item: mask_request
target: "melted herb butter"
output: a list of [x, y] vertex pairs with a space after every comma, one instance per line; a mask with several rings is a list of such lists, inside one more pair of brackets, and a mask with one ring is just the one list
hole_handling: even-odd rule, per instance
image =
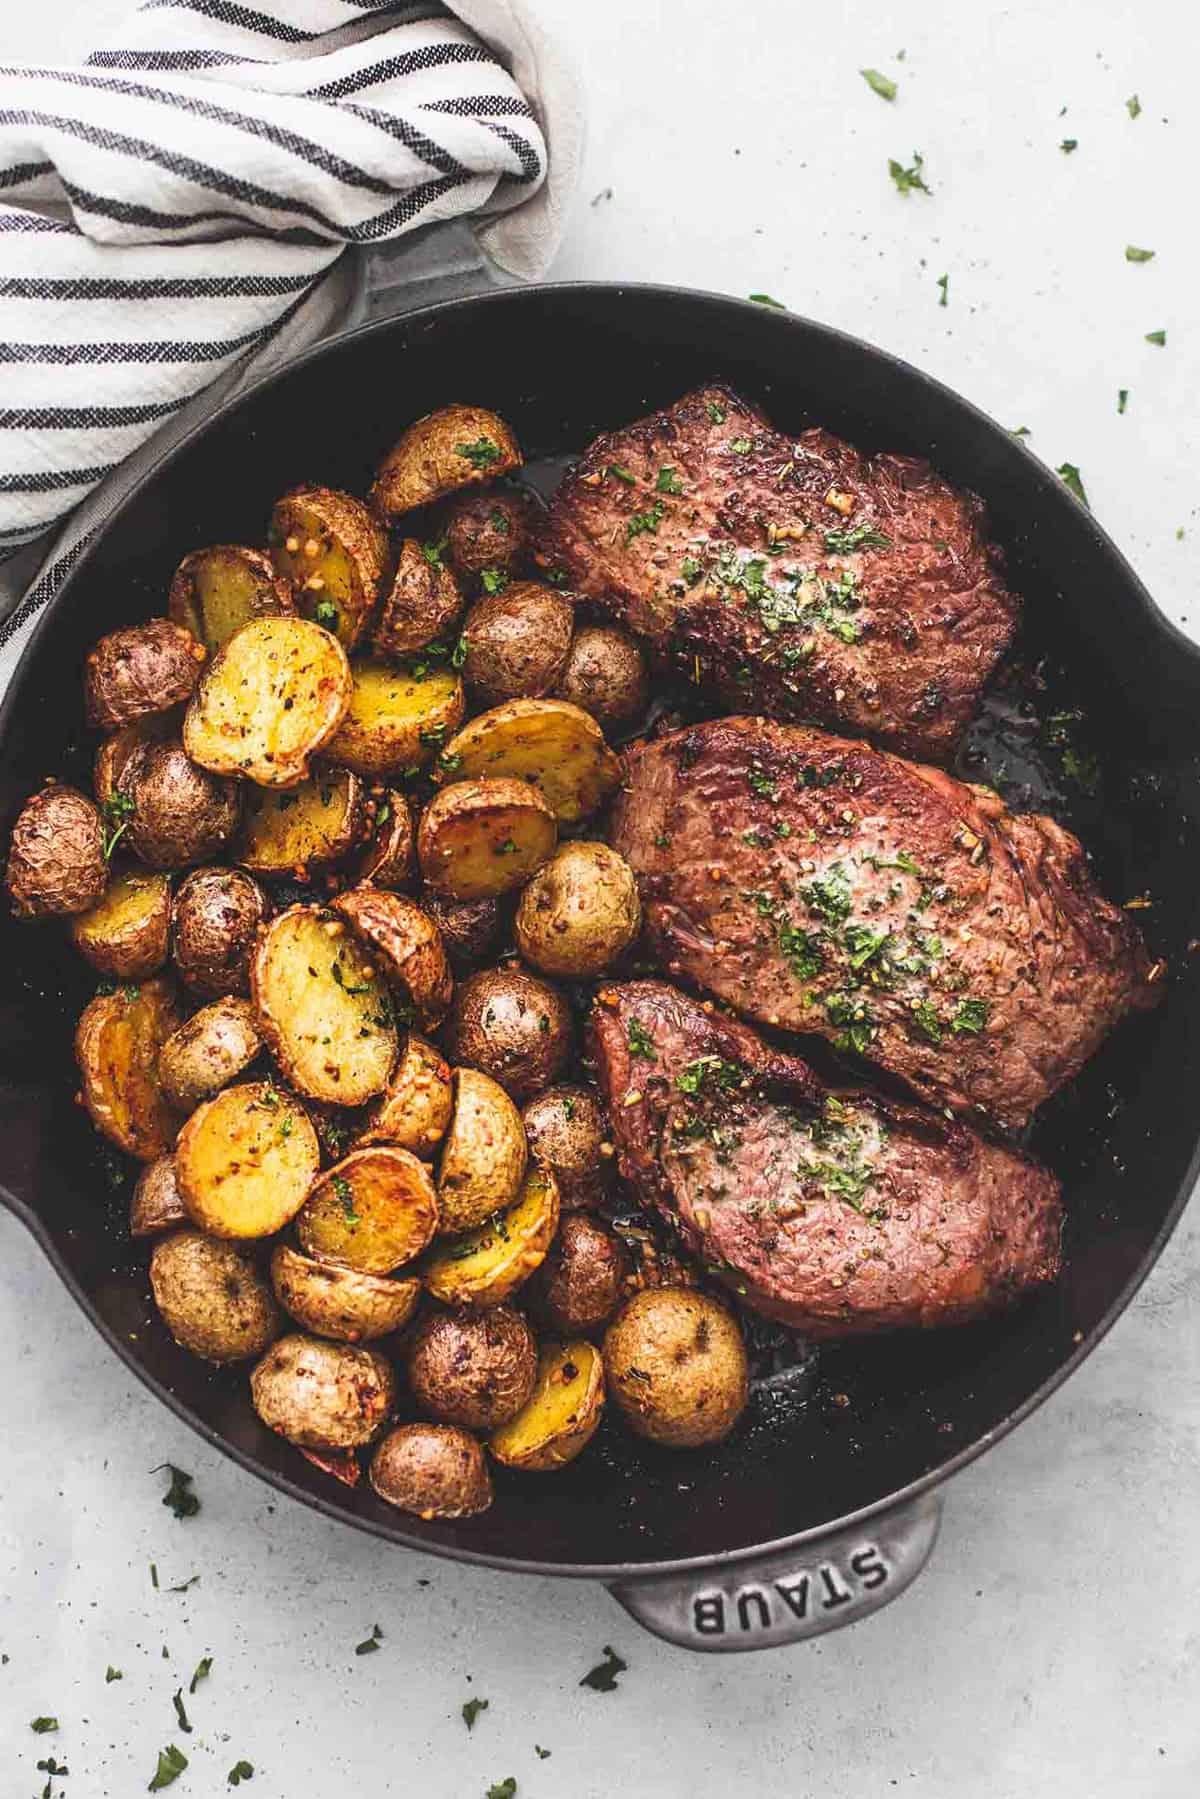
[[817, 1185], [827, 1197], [840, 1200], [873, 1223], [882, 1223], [888, 1214], [882, 1203], [867, 1204], [875, 1182], [881, 1157], [887, 1141], [887, 1132], [876, 1114], [866, 1109], [853, 1106], [831, 1094], [826, 1100], [821, 1113], [809, 1119], [794, 1118], [794, 1128], [802, 1141], [793, 1174], [804, 1186]]

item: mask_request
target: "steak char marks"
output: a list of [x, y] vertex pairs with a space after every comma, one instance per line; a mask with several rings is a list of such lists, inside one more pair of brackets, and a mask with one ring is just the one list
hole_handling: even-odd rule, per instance
[[602, 989], [591, 1014], [592, 1045], [623, 1173], [647, 1202], [677, 1223], [688, 1247], [753, 1309], [819, 1339], [891, 1328], [959, 1323], [993, 1311], [1057, 1276], [1061, 1215], [1058, 1183], [1044, 1169], [1006, 1149], [987, 1143], [966, 1126], [865, 1092], [833, 1092], [801, 1060], [772, 1051], [753, 1031], [662, 982], [641, 981]]
[[741, 707], [749, 697], [772, 716], [838, 724], [930, 761], [949, 758], [1016, 626], [1020, 604], [1001, 579], [997, 553], [984, 537], [983, 505], [974, 495], [957, 491], [917, 458], [887, 454], [869, 458], [820, 428], [785, 437], [727, 388], [709, 385], [657, 414], [597, 439], [562, 483], [552, 504], [541, 560], [565, 571], [573, 589], [617, 618], [700, 683]]

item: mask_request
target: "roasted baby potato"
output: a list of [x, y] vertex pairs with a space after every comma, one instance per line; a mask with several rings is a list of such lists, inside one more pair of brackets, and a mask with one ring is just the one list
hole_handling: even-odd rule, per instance
[[167, 960], [171, 903], [170, 884], [165, 874], [132, 869], [114, 874], [100, 900], [86, 912], [74, 916], [69, 929], [74, 946], [100, 973], [119, 980], [143, 979], [157, 972]]
[[163, 1043], [158, 1060], [158, 1080], [171, 1105], [187, 1111], [238, 1079], [258, 1055], [262, 1047], [252, 1007], [246, 999], [229, 996], [216, 1001], [195, 1013]]
[[639, 646], [628, 635], [614, 627], [587, 625], [577, 630], [570, 646], [565, 668], [555, 693], [590, 714], [604, 730], [626, 726], [640, 718], [646, 710], [649, 694], [646, 660]]
[[415, 1329], [408, 1347], [408, 1380], [413, 1397], [420, 1409], [439, 1421], [482, 1432], [497, 1428], [522, 1408], [532, 1392], [537, 1373], [537, 1347], [533, 1333], [522, 1314], [509, 1306], [498, 1306], [486, 1312], [440, 1311], [427, 1315]]
[[357, 1106], [385, 1089], [397, 1055], [397, 1033], [385, 982], [341, 920], [319, 907], [302, 904], [280, 914], [260, 931], [251, 963], [251, 989], [259, 1030], [290, 1084], [303, 1096], [337, 1105]]
[[641, 928], [641, 909], [635, 875], [624, 858], [603, 842], [573, 841], [560, 846], [552, 859], [535, 873], [521, 895], [514, 922], [515, 942], [525, 960], [544, 973], [569, 978], [584, 978], [599, 975], [635, 941]]
[[453, 1060], [483, 1070], [520, 1104], [548, 1086], [560, 1073], [571, 1051], [571, 1013], [565, 999], [549, 984], [513, 965], [476, 972], [457, 988], [446, 1035], [448, 1052]]
[[614, 1150], [607, 1136], [607, 1121], [596, 1094], [585, 1086], [554, 1085], [547, 1088], [524, 1107], [522, 1117], [531, 1156], [554, 1172], [564, 1209], [592, 1206], [599, 1200], [611, 1176]]
[[465, 703], [461, 679], [446, 668], [426, 669], [420, 675], [376, 661], [356, 662], [348, 711], [327, 752], [330, 760], [375, 781], [417, 770], [437, 752], [464, 716]]
[[188, 1216], [177, 1184], [173, 1154], [165, 1154], [144, 1167], [134, 1187], [130, 1209], [130, 1234], [135, 1238], [152, 1236], [188, 1223]]
[[266, 787], [296, 787], [308, 776], [310, 758], [323, 749], [338, 729], [350, 703], [351, 677], [345, 653], [335, 637], [307, 618], [282, 616], [254, 619], [231, 638], [209, 664], [186, 712], [183, 733], [184, 746], [193, 761], [219, 775], [237, 775]]
[[398, 1426], [383, 1439], [373, 1455], [369, 1475], [374, 1491], [387, 1503], [426, 1520], [473, 1517], [489, 1509], [493, 1496], [490, 1475], [479, 1443], [465, 1431], [453, 1426], [419, 1423]]
[[581, 1340], [543, 1346], [534, 1391], [523, 1409], [492, 1435], [488, 1446], [497, 1462], [529, 1472], [552, 1471], [569, 1463], [587, 1446], [601, 1421], [605, 1395], [604, 1369], [600, 1354], [591, 1343]]
[[383, 584], [388, 558], [388, 539], [380, 523], [362, 502], [346, 492], [315, 485], [301, 485], [282, 497], [275, 505], [268, 529], [268, 540], [275, 569], [293, 585], [298, 611], [334, 633], [347, 652], [361, 640], [368, 628]]
[[438, 545], [424, 545], [411, 537], [402, 543], [392, 580], [382, 606], [372, 641], [376, 654], [383, 658], [399, 658], [420, 650], [449, 629], [463, 608], [463, 597], [452, 574], [443, 562]]
[[394, 517], [434, 501], [458, 489], [490, 481], [520, 466], [522, 454], [510, 429], [498, 415], [481, 407], [453, 404], [422, 417], [409, 426], [381, 464], [369, 498], [381, 513]]
[[574, 626], [574, 608], [556, 589], [531, 580], [510, 583], [478, 600], [467, 615], [463, 631], [466, 653], [463, 665], [463, 679], [491, 705], [519, 697], [540, 696], [554, 691], [564, 677]]
[[552, 1174], [536, 1165], [529, 1170], [516, 1201], [466, 1234], [436, 1248], [424, 1266], [424, 1280], [430, 1293], [445, 1304], [487, 1309], [505, 1303], [531, 1275], [544, 1259], [559, 1222], [559, 1197]]
[[368, 1113], [365, 1127], [356, 1139], [356, 1147], [377, 1142], [390, 1142], [424, 1158], [432, 1155], [448, 1129], [453, 1111], [453, 1087], [450, 1066], [437, 1049], [415, 1033], [409, 1033], [387, 1088]]
[[172, 1337], [183, 1347], [206, 1360], [221, 1364], [261, 1355], [279, 1333], [280, 1315], [270, 1289], [249, 1254], [238, 1246], [185, 1228], [157, 1242], [150, 1257], [149, 1278], [156, 1306]]
[[159, 977], [137, 985], [126, 985], [92, 999], [80, 1017], [75, 1036], [75, 1052], [82, 1079], [82, 1100], [96, 1128], [119, 1148], [139, 1160], [150, 1162], [171, 1151], [178, 1123], [158, 1082], [157, 1066], [160, 1049], [182, 1020], [171, 983]]
[[109, 835], [123, 836], [119, 828], [129, 814], [121, 805], [113, 806], [114, 797], [125, 792], [125, 774], [148, 745], [179, 739], [182, 723], [182, 708], [177, 707], [163, 713], [145, 716], [105, 738], [97, 751], [94, 767], [93, 786], [97, 805], [109, 824]]
[[631, 1271], [628, 1253], [614, 1233], [600, 1219], [578, 1210], [565, 1216], [549, 1253], [531, 1284], [530, 1293], [538, 1315], [560, 1337], [588, 1336], [604, 1327], [619, 1307]]
[[536, 789], [518, 780], [481, 778], [459, 781], [437, 793], [421, 817], [417, 841], [423, 879], [433, 891], [457, 900], [493, 899], [522, 885], [552, 853], [558, 836], [554, 814]]
[[511, 1203], [518, 1193], [526, 1172], [527, 1150], [519, 1113], [508, 1095], [490, 1077], [472, 1068], [461, 1068], [454, 1074], [454, 1107], [439, 1166], [437, 1182], [441, 1228], [448, 1232], [464, 1232]]
[[488, 956], [495, 948], [499, 940], [502, 922], [501, 910], [496, 900], [488, 898], [471, 901], [458, 901], [430, 892], [423, 896], [422, 903], [441, 933], [452, 968], [457, 973], [461, 973]]
[[179, 1134], [176, 1150], [176, 1177], [188, 1215], [197, 1226], [220, 1238], [251, 1239], [273, 1235], [297, 1214], [318, 1171], [320, 1157], [316, 1134], [301, 1105], [289, 1093], [264, 1080], [225, 1088], [195, 1110]]
[[51, 781], [25, 802], [12, 829], [5, 880], [16, 916], [28, 918], [82, 914], [99, 903], [107, 886], [106, 835], [97, 807], [74, 787]]
[[428, 913], [409, 898], [367, 885], [348, 890], [331, 901], [331, 906], [347, 923], [395, 990], [399, 989], [409, 1013], [425, 1029], [435, 1029], [442, 1021], [450, 1004], [453, 981], [441, 935]]
[[486, 492], [465, 492], [449, 503], [442, 522], [446, 559], [459, 577], [474, 583], [487, 571], [494, 575], [512, 575], [527, 555], [532, 535], [534, 513], [532, 501], [523, 493], [494, 490]]
[[395, 1385], [391, 1367], [382, 1354], [367, 1348], [330, 1342], [298, 1333], [279, 1338], [255, 1367], [250, 1378], [252, 1404], [265, 1425], [300, 1447], [318, 1450], [352, 1450], [367, 1444], [385, 1424], [394, 1403]]
[[312, 1256], [369, 1274], [385, 1275], [413, 1260], [431, 1241], [438, 1226], [439, 1208], [433, 1182], [427, 1167], [415, 1155], [390, 1143], [358, 1148], [320, 1176], [297, 1219], [297, 1236], [302, 1249]]
[[632, 1429], [639, 1435], [672, 1448], [696, 1447], [720, 1441], [733, 1428], [745, 1407], [748, 1390], [748, 1363], [741, 1332], [731, 1311], [704, 1293], [685, 1289], [660, 1288], [639, 1293], [629, 1300], [604, 1336], [603, 1355], [609, 1390]]
[[363, 840], [369, 825], [365, 789], [359, 777], [347, 770], [323, 768], [291, 789], [250, 788], [247, 792], [237, 858], [246, 868], [264, 875], [306, 874], [337, 865]]
[[172, 904], [171, 949], [175, 966], [184, 983], [197, 995], [212, 998], [249, 992], [249, 964], [259, 925], [266, 919], [268, 908], [264, 892], [250, 876], [232, 868], [199, 868], [188, 875], [176, 891]]
[[86, 711], [89, 726], [109, 733], [144, 716], [162, 712], [190, 698], [200, 678], [206, 658], [204, 646], [183, 626], [161, 617], [116, 630], [102, 638], [87, 655], [84, 678]]
[[235, 545], [216, 545], [189, 553], [177, 569], [170, 586], [168, 608], [170, 619], [190, 632], [203, 645], [209, 656], [216, 654], [242, 626], [254, 618], [291, 613], [295, 610], [292, 583], [278, 574], [269, 557], [259, 550]]
[[357, 881], [394, 891], [401, 891], [409, 886], [415, 874], [415, 827], [411, 807], [405, 795], [395, 788], [377, 789], [368, 802], [369, 838], [357, 866]]
[[456, 781], [466, 782], [482, 776], [514, 778], [537, 788], [560, 823], [572, 823], [590, 814], [620, 782], [620, 762], [606, 744], [597, 722], [578, 707], [557, 699], [514, 699], [474, 717], [450, 739], [438, 766], [438, 778], [445, 779], [449, 770]]
[[176, 869], [211, 859], [233, 836], [239, 822], [241, 798], [238, 785], [194, 763], [178, 741], [150, 742], [136, 751], [125, 767], [120, 792], [128, 809], [123, 815], [128, 828], [123, 842], [144, 862], [153, 868]]
[[315, 1335], [353, 1343], [376, 1339], [400, 1329], [412, 1317], [422, 1290], [418, 1279], [391, 1279], [319, 1261], [281, 1242], [276, 1246], [271, 1258], [271, 1276], [278, 1301], [296, 1322]]

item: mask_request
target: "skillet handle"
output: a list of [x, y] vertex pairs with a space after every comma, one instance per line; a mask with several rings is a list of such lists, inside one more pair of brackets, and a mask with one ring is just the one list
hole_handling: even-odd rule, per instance
[[825, 1537], [809, 1545], [732, 1563], [716, 1569], [613, 1583], [608, 1590], [638, 1623], [655, 1635], [678, 1646], [703, 1652], [734, 1652], [790, 1645], [841, 1627], [881, 1609], [901, 1594], [922, 1570], [936, 1541], [941, 1519], [941, 1499], [931, 1493], [860, 1526]]

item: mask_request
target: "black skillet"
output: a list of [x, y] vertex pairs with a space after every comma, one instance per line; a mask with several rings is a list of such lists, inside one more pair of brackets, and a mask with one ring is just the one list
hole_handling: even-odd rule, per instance
[[1031, 1141], [1066, 1182], [1065, 1272], [1054, 1289], [990, 1324], [825, 1350], [807, 1387], [762, 1386], [736, 1436], [716, 1453], [677, 1457], [637, 1449], [611, 1424], [583, 1458], [557, 1476], [501, 1476], [493, 1510], [470, 1523], [420, 1523], [319, 1472], [255, 1420], [243, 1373], [216, 1373], [172, 1344], [149, 1304], [144, 1255], [125, 1234], [126, 1193], [106, 1186], [104, 1157], [75, 1103], [70, 1027], [92, 987], [57, 928], [0, 922], [0, 1196], [27, 1225], [98, 1330], [162, 1400], [242, 1464], [309, 1505], [406, 1546], [511, 1569], [602, 1579], [650, 1630], [697, 1649], [747, 1649], [815, 1634], [884, 1604], [917, 1574], [936, 1536], [939, 1484], [1031, 1411], [1083, 1359], [1127, 1304], [1164, 1246], [1200, 1164], [1200, 1049], [1191, 940], [1200, 937], [1200, 652], [1167, 622], [1091, 515], [1006, 431], [921, 372], [836, 331], [786, 314], [697, 292], [594, 284], [510, 291], [431, 307], [323, 345], [218, 413], [155, 468], [105, 525], [40, 623], [0, 710], [0, 809], [5, 832], [26, 794], [51, 770], [88, 783], [91, 745], [83, 729], [80, 674], [85, 649], [103, 630], [162, 611], [170, 573], [184, 552], [210, 541], [260, 542], [272, 498], [301, 477], [364, 491], [374, 463], [409, 419], [458, 397], [498, 408], [545, 467], [709, 376], [727, 379], [787, 429], [818, 421], [865, 447], [915, 451], [984, 498], [1028, 620], [1017, 658], [972, 735], [963, 772], [994, 781], [1014, 804], [1044, 803], [1081, 831], [1114, 898], [1152, 897], [1139, 917], [1172, 970], [1163, 1007], [1123, 1026], [1070, 1091], [1045, 1110]]

